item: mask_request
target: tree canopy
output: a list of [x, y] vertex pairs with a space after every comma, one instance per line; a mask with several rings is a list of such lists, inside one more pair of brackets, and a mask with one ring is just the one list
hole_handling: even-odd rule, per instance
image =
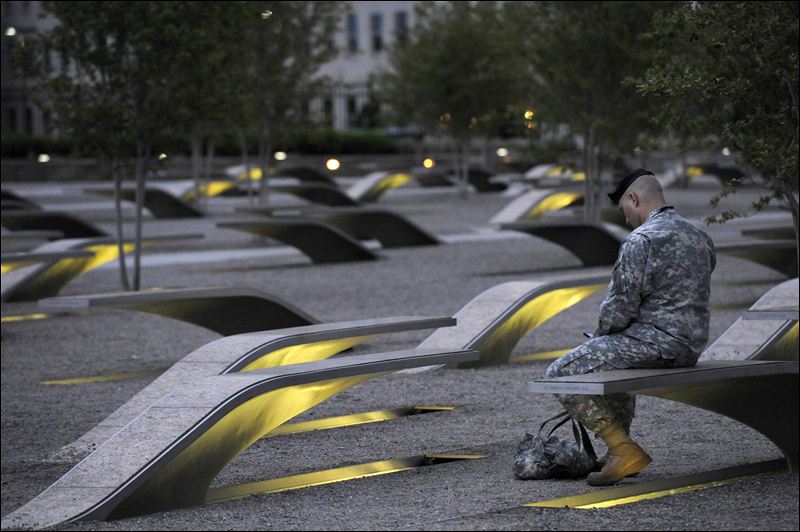
[[[694, 139], [705, 139], [717, 146], [725, 146], [740, 154], [740, 162], [758, 173], [767, 192], [752, 206], [756, 212], [775, 200], [792, 213], [797, 238], [798, 228], [798, 60], [798, 2], [712, 2], [687, 3], [682, 8], [658, 17], [647, 39], [658, 45], [652, 64], [636, 85], [641, 93], [658, 102], [660, 111], [656, 116], [660, 123]], [[739, 182], [733, 180], [714, 201], [736, 191]], [[733, 210], [709, 221], [722, 221], [741, 214]]]

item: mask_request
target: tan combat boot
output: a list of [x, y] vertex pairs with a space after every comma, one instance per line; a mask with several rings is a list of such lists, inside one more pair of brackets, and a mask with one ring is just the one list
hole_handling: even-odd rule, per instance
[[652, 460], [642, 449], [639, 445], [632, 441], [624, 429], [620, 425], [614, 424], [597, 434], [608, 446], [610, 456], [601, 471], [589, 474], [587, 478], [587, 484], [595, 486], [601, 486], [613, 484], [626, 477], [636, 474], [645, 468]]

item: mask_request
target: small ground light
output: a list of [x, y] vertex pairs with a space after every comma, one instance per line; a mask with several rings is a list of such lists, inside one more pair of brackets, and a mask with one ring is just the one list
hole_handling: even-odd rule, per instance
[[509, 152], [508, 149], [504, 148], [505, 147], [501, 147], [496, 150], [496, 155], [499, 157], [504, 157], [508, 156]]
[[326, 168], [331, 171], [335, 171], [339, 169], [341, 165], [339, 161], [337, 159], [331, 158], [326, 161]]
[[168, 157], [166, 153], [161, 153], [158, 157], [159, 160], [164, 160]]
[[5, 35], [10, 37], [16, 35], [16, 29], [13, 27], [8, 27], [5, 32]]
[[38, 162], [43, 163], [49, 162], [50, 158], [51, 157], [47, 154], [39, 154], [38, 158]]
[[286, 152], [281, 151], [278, 151], [274, 153], [274, 158], [279, 161], [283, 161], [287, 159], [288, 156]]
[[425, 158], [422, 164], [424, 168], [429, 169], [433, 168], [436, 164], [434, 160], [430, 158]]
[[722, 150], [722, 155], [726, 156], [730, 156], [731, 153], [728, 147], [724, 147]]

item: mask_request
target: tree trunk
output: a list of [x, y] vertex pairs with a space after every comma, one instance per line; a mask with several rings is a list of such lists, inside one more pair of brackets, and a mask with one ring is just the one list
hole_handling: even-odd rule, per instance
[[118, 257], [120, 269], [120, 278], [122, 289], [126, 291], [130, 290], [130, 285], [127, 271], [126, 260], [124, 245], [124, 237], [121, 204], [122, 177], [117, 159], [111, 161], [111, 172], [114, 182], [115, 192], [114, 196], [115, 200], [116, 226], [116, 236], [118, 251]]
[[259, 203], [269, 204], [269, 189], [268, 185], [269, 169], [269, 159], [272, 151], [271, 138], [269, 126], [269, 119], [264, 115], [259, 133], [258, 152], [258, 165], [261, 170], [262, 175], [259, 188]]
[[795, 233], [795, 243], [799, 269], [800, 271], [800, 240], [798, 237], [800, 234], [800, 218], [798, 202], [791, 190], [785, 193], [791, 211]]
[[215, 145], [213, 140], [209, 140], [206, 145], [206, 151], [203, 178], [203, 185], [204, 183], [206, 193], [202, 197], [202, 205], [204, 212], [207, 208], [210, 188], [210, 184], [213, 178], [212, 174], [213, 162], [215, 154]]
[[201, 193], [201, 185], [200, 181], [202, 160], [202, 140], [198, 130], [193, 129], [191, 136], [191, 158], [192, 178], [194, 185], [194, 193], [192, 203], [196, 208], [199, 204], [199, 200]]
[[252, 179], [250, 175], [251, 169], [248, 151], [246, 136], [242, 129], [237, 129], [237, 134], [239, 142], [244, 170], [245, 174], [247, 195], [250, 203], [253, 204], [254, 200], [254, 192], [252, 183]]
[[137, 154], [135, 166], [136, 190], [135, 238], [133, 284], [133, 291], [139, 291], [141, 284], [141, 253], [143, 208], [146, 184], [146, 170], [150, 154], [150, 149], [137, 142]]

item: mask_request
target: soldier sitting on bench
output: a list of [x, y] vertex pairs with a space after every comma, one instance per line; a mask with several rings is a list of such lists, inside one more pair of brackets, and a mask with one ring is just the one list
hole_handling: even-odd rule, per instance
[[[631, 368], [674, 368], [694, 365], [708, 340], [710, 280], [716, 261], [713, 243], [709, 236], [679, 215], [665, 201], [662, 188], [651, 172], [639, 169], [624, 178], [609, 196], [625, 215], [627, 223], [634, 229], [622, 243], [605, 299], [600, 306], [599, 324], [589, 340], [553, 362], [545, 373], [547, 378]], [[652, 460], [628, 435], [634, 414], [635, 396], [626, 393], [603, 396], [593, 395], [557, 395], [558, 399], [575, 418], [605, 441], [608, 447], [605, 463], [601, 471], [590, 474], [586, 482], [591, 485], [609, 485], [643, 470]]]

